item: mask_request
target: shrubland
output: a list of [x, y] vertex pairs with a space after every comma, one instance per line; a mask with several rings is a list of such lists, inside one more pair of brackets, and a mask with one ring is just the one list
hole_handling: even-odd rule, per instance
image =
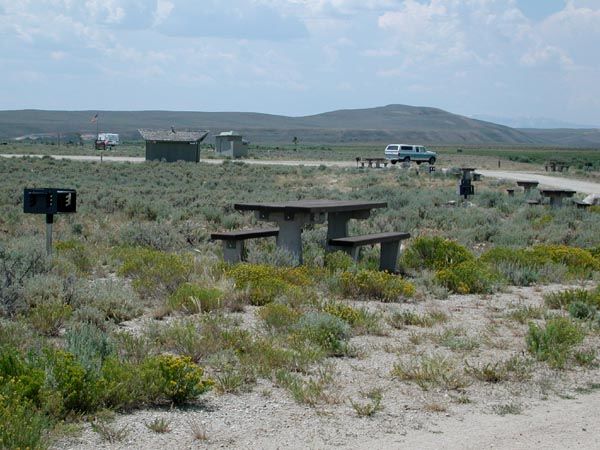
[[[114, 164], [84, 163], [45, 159], [1, 160], [0, 207], [0, 447], [45, 447], [59, 422], [93, 418], [102, 408], [123, 411], [149, 406], [198, 402], [211, 387], [220, 393], [237, 393], [252, 388], [261, 377], [287, 390], [297, 401], [310, 405], [334, 401], [332, 361], [362, 357], [353, 340], [364, 334], [382, 337], [390, 333], [408, 333], [413, 347], [426, 340], [444, 351], [398, 360], [389, 375], [427, 389], [463, 390], [473, 382], [509, 382], [529, 373], [530, 361], [512, 360], [463, 364], [461, 358], [485, 345], [487, 337], [453, 325], [451, 316], [439, 310], [417, 312], [399, 308], [433, 296], [432, 289], [458, 294], [491, 294], [512, 285], [597, 282], [600, 270], [600, 217], [596, 211], [535, 208], [498, 193], [502, 188], [494, 181], [479, 189], [471, 207], [445, 207], [455, 196], [456, 178], [438, 173], [429, 175], [397, 170], [381, 172], [307, 167], [258, 167], [230, 161], [217, 165], [177, 163]], [[401, 275], [377, 271], [379, 248], [364, 248], [358, 263], [341, 252], [326, 254], [323, 250], [327, 230], [322, 226], [311, 227], [304, 232], [305, 265], [292, 268], [270, 240], [248, 242], [249, 262], [232, 266], [222, 263], [220, 244], [209, 241], [211, 231], [256, 226], [254, 216], [233, 211], [233, 202], [295, 200], [305, 198], [387, 200], [389, 208], [374, 211], [370, 220], [350, 222], [351, 234], [406, 230], [413, 235], [400, 258]], [[561, 369], [573, 362], [593, 364], [595, 355], [577, 348], [598, 330], [600, 302], [597, 289], [583, 288], [546, 295], [546, 306], [558, 316], [534, 308], [514, 310], [511, 316], [523, 330], [522, 345], [538, 363]], [[22, 214], [23, 187], [70, 186], [78, 190], [78, 214], [59, 216], [55, 224], [55, 250], [52, 260], [43, 254], [43, 217]], [[359, 416], [378, 412], [382, 398], [375, 396], [370, 407], [354, 406]]]

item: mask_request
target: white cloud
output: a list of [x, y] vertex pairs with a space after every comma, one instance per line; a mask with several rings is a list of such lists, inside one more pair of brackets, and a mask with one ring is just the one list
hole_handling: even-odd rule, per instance
[[123, 20], [126, 14], [124, 8], [119, 4], [119, 0], [87, 0], [85, 3], [85, 7], [89, 15], [94, 19], [111, 24], [118, 24]]
[[156, 26], [164, 22], [168, 18], [172, 11], [174, 7], [174, 5], [171, 1], [167, 0], [157, 0], [156, 9], [154, 13], [154, 20], [153, 24]]
[[544, 65], [556, 66], [557, 63], [560, 67], [568, 68], [573, 66], [573, 61], [564, 51], [559, 48], [551, 46], [544, 46], [546, 47], [535, 48], [526, 53], [521, 57], [520, 61], [523, 65], [534, 67]]

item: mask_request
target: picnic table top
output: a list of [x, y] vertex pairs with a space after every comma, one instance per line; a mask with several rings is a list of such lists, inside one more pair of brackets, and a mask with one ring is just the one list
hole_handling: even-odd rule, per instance
[[286, 212], [304, 212], [308, 213], [331, 212], [342, 212], [366, 210], [370, 210], [376, 208], [383, 208], [387, 207], [387, 202], [362, 201], [350, 200], [299, 200], [295, 201], [266, 203], [238, 203], [234, 204], [234, 209], [242, 211]]
[[569, 197], [573, 196], [576, 192], [577, 191], [566, 189], [540, 189], [539, 191], [541, 195], [548, 196], [562, 196]]
[[538, 181], [528, 180], [517, 180], [516, 183], [519, 186], [536, 186], [540, 183]]

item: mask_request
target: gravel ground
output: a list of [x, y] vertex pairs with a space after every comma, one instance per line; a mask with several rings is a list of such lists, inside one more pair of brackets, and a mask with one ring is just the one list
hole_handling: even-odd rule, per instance
[[[597, 420], [600, 414], [600, 392], [586, 388], [600, 382], [600, 368], [571, 367], [562, 371], [551, 371], [544, 363], [536, 363], [529, 381], [507, 381], [495, 384], [476, 381], [457, 391], [435, 387], [426, 391], [410, 382], [394, 379], [390, 372], [397, 360], [407, 361], [425, 354], [443, 354], [460, 365], [467, 361], [473, 364], [503, 361], [513, 356], [526, 354], [524, 337], [528, 326], [507, 318], [507, 312], [518, 307], [542, 305], [542, 294], [565, 286], [541, 287], [513, 288], [506, 292], [488, 296], [451, 296], [445, 300], [428, 299], [408, 304], [359, 303], [371, 309], [389, 313], [397, 310], [442, 311], [450, 317], [448, 321], [430, 328], [408, 327], [399, 330], [389, 327], [383, 336], [357, 336], [351, 340], [360, 355], [355, 358], [330, 358], [334, 381], [325, 400], [315, 407], [297, 404], [286, 391], [273, 385], [269, 380], [260, 380], [250, 392], [221, 395], [211, 392], [199, 402], [184, 409], [146, 409], [117, 415], [109, 426], [114, 430], [127, 430], [122, 441], [109, 443], [86, 423], [78, 436], [66, 438], [55, 444], [54, 449], [152, 449], [229, 448], [239, 449], [418, 448], [422, 449], [457, 448], [600, 448]], [[460, 327], [479, 344], [471, 350], [450, 350], [434, 339], [435, 334], [452, 327]], [[366, 404], [365, 393], [378, 388], [382, 394], [382, 409], [370, 417], [359, 417], [350, 401]], [[170, 432], [160, 434], [152, 431], [145, 425], [160, 417], [170, 422]], [[255, 308], [249, 308], [242, 314], [243, 323], [254, 326]], [[588, 336], [584, 346], [597, 348], [600, 340], [597, 334]], [[510, 410], [503, 416], [502, 408]]]

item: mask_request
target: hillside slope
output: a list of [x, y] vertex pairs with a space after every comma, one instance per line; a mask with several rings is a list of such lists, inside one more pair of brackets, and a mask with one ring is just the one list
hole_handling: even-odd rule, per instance
[[[390, 105], [383, 107], [335, 111], [309, 116], [293, 117], [254, 113], [230, 112], [121, 111], [99, 111], [99, 130], [120, 133], [123, 139], [140, 139], [137, 128], [197, 128], [211, 130], [213, 135], [226, 130], [237, 130], [253, 143], [290, 143], [295, 135], [304, 143], [400, 142], [414, 142], [430, 144], [457, 144], [547, 145], [558, 137], [539, 131], [519, 130], [454, 114], [434, 108], [399, 105]], [[31, 134], [48, 133], [95, 133], [97, 126], [89, 121], [97, 111], [64, 111], [18, 110], [14, 111], [0, 111], [0, 139], [10, 139]], [[600, 142], [600, 133], [582, 138], [580, 144], [575, 130], [561, 130], [562, 134], [569, 136], [564, 145], [595, 145]]]

